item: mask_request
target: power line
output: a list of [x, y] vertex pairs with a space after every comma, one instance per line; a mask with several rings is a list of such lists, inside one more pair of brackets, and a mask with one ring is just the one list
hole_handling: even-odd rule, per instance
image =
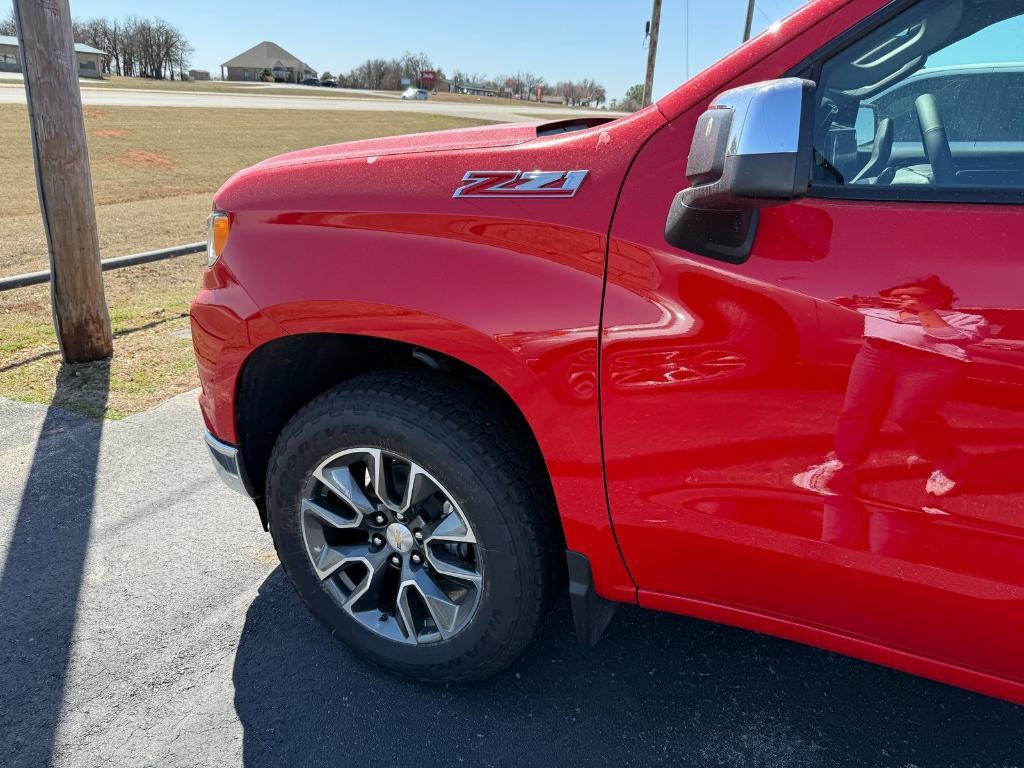
[[690, 0], [684, 0], [685, 28], [684, 44], [685, 46], [685, 72], [686, 80], [690, 79]]

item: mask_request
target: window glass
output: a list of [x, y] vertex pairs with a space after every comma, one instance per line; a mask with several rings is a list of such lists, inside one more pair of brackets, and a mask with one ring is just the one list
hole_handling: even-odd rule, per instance
[[815, 137], [814, 188], [858, 187], [884, 197], [886, 189], [915, 189], [926, 197], [928, 189], [1024, 189], [1024, 0], [922, 0], [826, 61], [820, 71]]
[[979, 141], [1008, 142], [1020, 139], [1021, 127], [1024, 122], [1024, 70], [1014, 72], [1001, 72], [992, 78], [989, 97], [991, 106], [990, 111], [980, 127]]
[[858, 147], [870, 147], [874, 139], [877, 128], [876, 125], [875, 113], [870, 107], [861, 105], [856, 116], [855, 127], [855, 133]]

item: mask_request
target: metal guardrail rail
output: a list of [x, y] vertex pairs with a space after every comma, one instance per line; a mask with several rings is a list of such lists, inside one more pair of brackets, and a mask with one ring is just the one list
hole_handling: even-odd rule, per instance
[[[205, 241], [108, 259], [101, 261], [101, 269], [105, 271], [187, 255], [206, 251], [207, 245]], [[52, 274], [49, 270], [42, 271], [0, 278], [0, 292], [49, 282]]]

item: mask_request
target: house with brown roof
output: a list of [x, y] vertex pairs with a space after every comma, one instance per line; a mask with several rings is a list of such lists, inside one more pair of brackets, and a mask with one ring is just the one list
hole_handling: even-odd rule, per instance
[[263, 41], [221, 65], [223, 79], [233, 81], [259, 81], [265, 69], [270, 71], [276, 81], [299, 83], [305, 78], [317, 78], [317, 72], [277, 44], [269, 41]]

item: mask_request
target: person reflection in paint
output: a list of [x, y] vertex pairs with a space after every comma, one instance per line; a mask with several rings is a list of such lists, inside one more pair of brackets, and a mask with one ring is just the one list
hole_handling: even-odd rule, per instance
[[989, 331], [984, 317], [952, 310], [957, 297], [938, 277], [933, 275], [880, 291], [879, 299], [836, 299], [840, 303], [854, 306], [864, 317], [864, 342], [852, 366], [836, 434], [835, 446], [824, 462], [794, 476], [793, 481], [797, 486], [829, 496], [853, 491], [858, 467], [864, 462], [887, 414], [909, 435], [916, 453], [908, 458], [908, 465], [926, 462], [933, 467], [924, 490], [934, 496], [947, 496], [960, 488], [966, 461], [955, 444], [951, 427], [939, 412], [971, 360], [966, 347], [983, 340]]

